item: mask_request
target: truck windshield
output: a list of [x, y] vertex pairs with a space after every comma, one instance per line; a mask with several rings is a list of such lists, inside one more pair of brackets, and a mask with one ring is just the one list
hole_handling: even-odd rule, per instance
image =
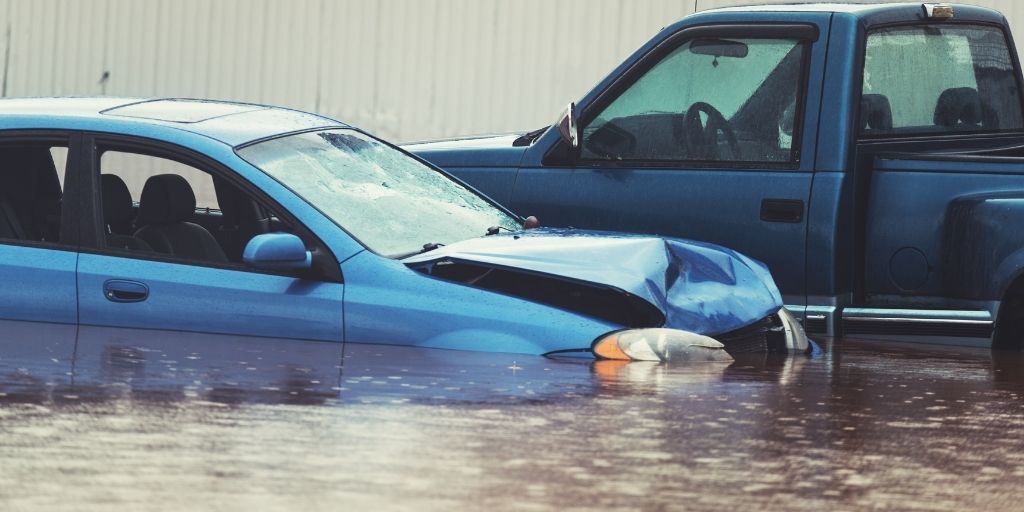
[[238, 150], [239, 156], [277, 180], [316, 208], [374, 252], [391, 257], [398, 257], [419, 252], [430, 246], [442, 245], [485, 235], [489, 228], [497, 226], [510, 230], [521, 229], [518, 220], [440, 172], [367, 135], [352, 129], [333, 129], [285, 136], [257, 143]]
[[1021, 99], [1014, 66], [1005, 35], [997, 27], [958, 25], [911, 25], [882, 28], [869, 33], [866, 43], [860, 118], [860, 134], [868, 136], [976, 132], [992, 132], [1020, 130], [1022, 126]]

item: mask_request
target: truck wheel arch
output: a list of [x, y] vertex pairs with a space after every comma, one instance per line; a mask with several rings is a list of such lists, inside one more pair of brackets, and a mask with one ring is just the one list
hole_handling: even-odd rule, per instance
[[[1003, 288], [997, 313], [992, 342], [992, 348], [999, 349], [1021, 350], [1024, 346], [1024, 267], [1019, 267]], [[1023, 248], [1020, 252], [1024, 252]]]

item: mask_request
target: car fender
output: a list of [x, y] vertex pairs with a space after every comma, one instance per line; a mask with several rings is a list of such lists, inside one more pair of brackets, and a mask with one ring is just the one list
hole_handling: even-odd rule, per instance
[[364, 251], [342, 264], [345, 282], [344, 322], [346, 343], [398, 345], [490, 352], [541, 354], [557, 350], [587, 349], [596, 338], [623, 326], [562, 309], [504, 294], [434, 277], [415, 270], [398, 261]]

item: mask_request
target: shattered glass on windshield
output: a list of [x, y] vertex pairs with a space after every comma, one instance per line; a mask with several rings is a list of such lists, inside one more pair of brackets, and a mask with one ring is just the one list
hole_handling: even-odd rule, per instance
[[511, 230], [520, 230], [520, 225], [516, 219], [446, 176], [393, 148], [355, 130], [337, 129], [291, 135], [258, 143], [238, 150], [239, 155], [288, 187], [349, 232], [368, 248], [379, 254], [391, 256], [403, 256], [436, 246], [485, 235], [490, 227], [499, 226]]

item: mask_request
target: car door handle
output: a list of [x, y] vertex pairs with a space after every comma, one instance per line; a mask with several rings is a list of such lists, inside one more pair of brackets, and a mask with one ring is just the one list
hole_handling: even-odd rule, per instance
[[804, 202], [801, 200], [768, 198], [762, 200], [760, 211], [760, 219], [765, 222], [798, 223], [802, 222], [804, 214]]
[[126, 303], [131, 302], [140, 302], [146, 300], [149, 294], [148, 286], [140, 282], [124, 280], [109, 280], [104, 283], [103, 289], [105, 297], [112, 302]]

